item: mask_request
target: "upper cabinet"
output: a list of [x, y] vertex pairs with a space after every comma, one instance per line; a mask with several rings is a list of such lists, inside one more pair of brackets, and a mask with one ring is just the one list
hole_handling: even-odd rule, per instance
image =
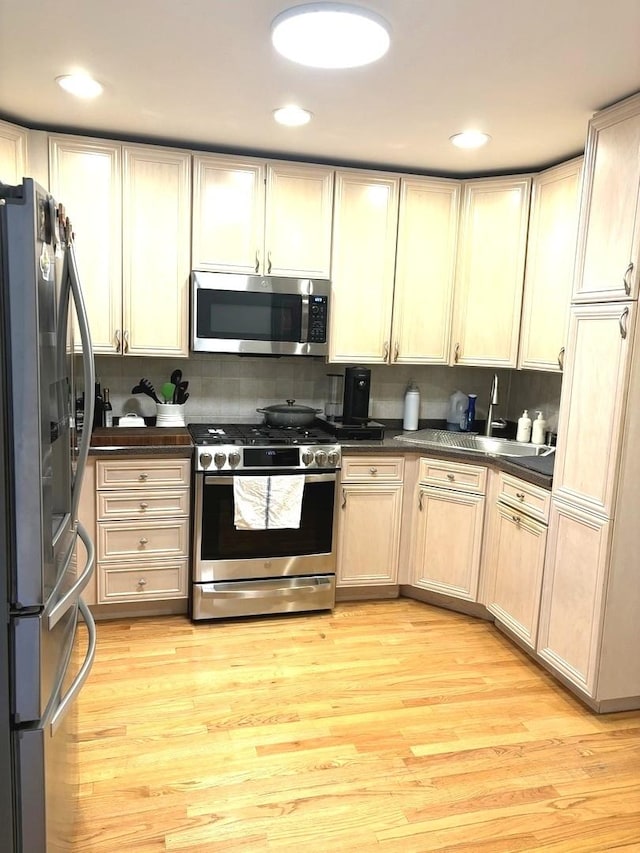
[[200, 154], [194, 156], [193, 235], [193, 269], [295, 277], [330, 278], [333, 183], [333, 170], [325, 167], [290, 163], [264, 163], [258, 160]]
[[449, 359], [460, 193], [460, 181], [417, 178], [402, 178], [401, 183], [391, 341], [390, 362], [397, 363], [447, 364]]
[[94, 353], [188, 356], [188, 306], [190, 207], [190, 152], [151, 146], [122, 146], [117, 143], [80, 137], [51, 136], [49, 142], [51, 192], [65, 207], [74, 227], [76, 252], [90, 324]]
[[530, 189], [530, 179], [526, 177], [481, 179], [465, 182], [463, 189], [456, 281], [451, 363], [494, 367], [516, 367], [525, 258]]
[[640, 95], [636, 95], [617, 105], [597, 113], [589, 124], [585, 154], [584, 177], [574, 283], [573, 298], [575, 302], [619, 301], [638, 298], [640, 237]]
[[333, 362], [351, 362], [382, 363], [389, 361], [391, 351], [391, 325], [400, 178], [363, 171], [336, 172], [334, 219], [333, 225], [331, 330], [329, 360]]
[[526, 262], [523, 306], [518, 367], [557, 372], [562, 370], [571, 300], [578, 222], [582, 157], [537, 174], [533, 179]]
[[27, 143], [28, 131], [21, 127], [0, 120], [0, 181], [12, 185], [18, 184], [27, 173]]

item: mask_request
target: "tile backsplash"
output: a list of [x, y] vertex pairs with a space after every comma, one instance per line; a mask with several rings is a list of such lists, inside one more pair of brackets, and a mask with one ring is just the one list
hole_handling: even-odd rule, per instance
[[[189, 381], [189, 399], [186, 405], [186, 422], [223, 421], [260, 421], [262, 416], [255, 412], [257, 408], [294, 399], [300, 404], [323, 408], [326, 401], [328, 386], [327, 373], [344, 372], [344, 366], [326, 364], [323, 359], [300, 357], [266, 358], [229, 355], [194, 354], [188, 359], [96, 356], [96, 374], [103, 386], [109, 387], [115, 416], [134, 411], [147, 417], [155, 414], [155, 402], [143, 395], [132, 395], [131, 390], [142, 377], [149, 379], [158, 390], [176, 367], [182, 370], [184, 379]], [[477, 417], [485, 419], [493, 370], [484, 368], [435, 366], [371, 365], [371, 415], [375, 419], [402, 419], [404, 392], [410, 379], [416, 383], [421, 393], [420, 418], [446, 419], [449, 396], [456, 390], [477, 394]], [[525, 407], [532, 413], [542, 410], [550, 428], [556, 429], [561, 385], [561, 375], [530, 371], [498, 370], [500, 403], [494, 414], [516, 421]]]

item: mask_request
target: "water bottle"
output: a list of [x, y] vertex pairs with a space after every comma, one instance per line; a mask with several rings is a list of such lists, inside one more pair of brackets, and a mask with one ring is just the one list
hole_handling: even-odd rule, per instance
[[419, 421], [420, 399], [420, 393], [418, 388], [411, 381], [406, 390], [404, 399], [403, 430], [417, 430]]

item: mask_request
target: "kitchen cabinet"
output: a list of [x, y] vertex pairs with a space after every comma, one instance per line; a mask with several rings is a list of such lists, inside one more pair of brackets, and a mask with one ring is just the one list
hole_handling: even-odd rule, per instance
[[488, 576], [485, 583], [485, 604], [497, 622], [503, 625], [531, 649], [535, 651], [545, 553], [550, 496], [549, 492], [503, 472], [491, 473], [498, 478], [497, 499], [490, 509], [487, 536], [488, 543], [485, 567]]
[[640, 93], [614, 106], [596, 114], [589, 124], [585, 149], [584, 176], [573, 293], [574, 302], [621, 301], [638, 298], [640, 237]]
[[402, 177], [401, 181], [399, 211], [395, 281], [393, 292], [393, 316], [390, 359], [391, 363], [432, 364], [448, 364], [451, 331], [460, 193], [460, 181]]
[[11, 185], [19, 184], [27, 173], [27, 149], [28, 131], [22, 127], [0, 120], [0, 181]]
[[190, 481], [190, 459], [121, 458], [105, 460], [98, 459], [96, 463], [97, 579], [97, 603], [155, 601], [166, 599], [186, 598], [188, 581]]
[[292, 163], [265, 163], [259, 160], [196, 154], [194, 158], [193, 229], [193, 269], [293, 277], [330, 279], [332, 205], [333, 197], [333, 170], [327, 167]]
[[413, 533], [414, 537], [412, 586], [471, 602], [477, 602], [484, 513], [487, 468], [442, 460], [422, 458], [415, 498]]
[[188, 325], [190, 156], [187, 152], [153, 146], [126, 146], [104, 140], [52, 135], [49, 140], [51, 190], [55, 197], [63, 200], [74, 227], [76, 252], [90, 324], [94, 353], [101, 354], [188, 356]]
[[332, 302], [330, 312], [330, 337], [329, 362], [348, 363], [386, 363], [392, 351], [390, 335], [392, 312], [400, 178], [362, 170], [336, 173], [332, 257]]
[[343, 456], [340, 487], [338, 491], [339, 507], [337, 555], [337, 587], [392, 585], [398, 584], [398, 567], [404, 468], [404, 457], [380, 456]]
[[537, 174], [533, 179], [528, 235], [518, 367], [555, 372], [562, 370], [572, 292], [578, 221], [582, 157]]
[[452, 345], [450, 360], [452, 364], [498, 367], [516, 367], [523, 286], [530, 190], [530, 177], [477, 179], [465, 182], [463, 186], [455, 291]]

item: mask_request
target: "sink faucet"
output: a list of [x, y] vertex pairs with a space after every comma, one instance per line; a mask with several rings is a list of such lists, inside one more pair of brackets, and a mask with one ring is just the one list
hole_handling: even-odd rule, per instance
[[498, 388], [498, 376], [496, 372], [493, 377], [490, 393], [485, 432], [485, 436], [491, 436], [493, 428], [502, 429], [506, 428], [506, 421], [502, 417], [494, 420], [493, 413], [494, 406], [499, 405]]

